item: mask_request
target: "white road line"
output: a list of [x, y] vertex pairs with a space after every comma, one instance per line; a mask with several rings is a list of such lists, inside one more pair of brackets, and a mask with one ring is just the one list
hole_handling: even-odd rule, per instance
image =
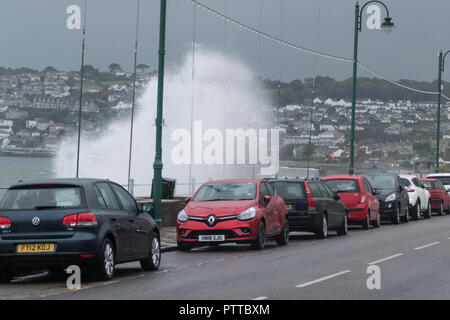
[[414, 248], [414, 250], [419, 250], [429, 247], [440, 244], [442, 242], [434, 242], [429, 244], [428, 244], [418, 247]]
[[380, 263], [386, 261], [399, 257], [403, 255], [403, 253], [399, 253], [394, 255], [393, 255], [382, 259], [367, 263], [368, 265], [372, 265]]
[[340, 272], [321, 278], [308, 282], [302, 284], [296, 285], [297, 288], [301, 288], [324, 281], [329, 279], [334, 278], [347, 273], [351, 272], [351, 270], [345, 270]]
[[263, 297], [258, 297], [251, 300], [264, 300], [268, 299], [268, 297], [262, 296]]

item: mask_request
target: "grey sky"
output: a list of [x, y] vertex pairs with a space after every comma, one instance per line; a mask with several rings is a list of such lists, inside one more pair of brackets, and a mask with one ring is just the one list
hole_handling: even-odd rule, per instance
[[[437, 77], [437, 54], [439, 49], [450, 49], [450, 20], [448, 16], [450, 5], [449, 0], [386, 0], [397, 28], [390, 34], [365, 28], [360, 36], [360, 60], [380, 72], [397, 80], [404, 78], [429, 81]], [[24, 66], [41, 69], [49, 65], [68, 70], [79, 69], [81, 32], [68, 30], [64, 24], [67, 18], [66, 9], [71, 4], [83, 5], [84, 0], [2, 0], [0, 14], [0, 44], [0, 65], [10, 67], [20, 67]], [[262, 31], [280, 37], [280, 3], [284, 2], [283, 39], [307, 47], [329, 52], [336, 55], [350, 57], [353, 53], [354, 0], [200, 0], [205, 4], [223, 13], [227, 2], [228, 15], [253, 27], [258, 28], [260, 2], [263, 4]], [[135, 27], [136, 0], [88, 0], [88, 21], [86, 63], [105, 69], [112, 62], [118, 62], [125, 70], [131, 70]], [[168, 0], [167, 58], [168, 64], [177, 63], [190, 47], [192, 39], [193, 6], [186, 0]], [[156, 70], [159, 18], [159, 0], [141, 0], [140, 49], [139, 62], [148, 64]], [[228, 23], [227, 30], [227, 50], [247, 63], [257, 72], [258, 37]], [[219, 49], [225, 48], [225, 22], [199, 9], [197, 15], [197, 42]], [[282, 51], [282, 67], [281, 72], [283, 81], [314, 76], [314, 57], [285, 48]], [[280, 52], [277, 44], [263, 39], [261, 49], [262, 72], [263, 77], [278, 79], [280, 72]], [[351, 64], [317, 58], [317, 74], [343, 79], [351, 76]], [[320, 11], [319, 30], [317, 35], [318, 12]], [[371, 75], [360, 70], [359, 76]]]

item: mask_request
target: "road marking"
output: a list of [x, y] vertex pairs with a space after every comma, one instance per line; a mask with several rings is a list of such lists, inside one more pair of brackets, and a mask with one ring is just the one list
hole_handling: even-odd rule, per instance
[[440, 244], [442, 242], [434, 242], [429, 244], [428, 244], [418, 247], [414, 248], [414, 250], [419, 250], [429, 247]]
[[262, 296], [263, 297], [258, 297], [251, 300], [264, 300], [268, 299], [268, 297]]
[[393, 255], [382, 259], [367, 263], [368, 265], [372, 265], [380, 263], [386, 261], [399, 257], [403, 255], [403, 253], [399, 253], [394, 255]]
[[297, 288], [301, 288], [324, 281], [330, 279], [334, 278], [347, 273], [351, 272], [351, 270], [345, 270], [340, 272], [321, 278], [308, 282], [302, 284], [296, 285]]

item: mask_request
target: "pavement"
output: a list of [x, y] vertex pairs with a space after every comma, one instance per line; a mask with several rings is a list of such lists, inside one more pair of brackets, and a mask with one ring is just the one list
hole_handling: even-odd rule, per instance
[[177, 250], [176, 227], [162, 227], [160, 231], [161, 251], [164, 252], [168, 252]]
[[[288, 246], [277, 246], [274, 241], [269, 241], [266, 250], [255, 251], [244, 245], [229, 245], [199, 248], [189, 252], [172, 251], [163, 253], [160, 271], [143, 273], [138, 263], [119, 264], [114, 280], [107, 282], [83, 282], [81, 290], [71, 291], [65, 287], [66, 275], [43, 274], [15, 279], [13, 283], [0, 286], [0, 299], [60, 299], [64, 300], [85, 299], [154, 299], [158, 300], [173, 299], [192, 300], [213, 299], [238, 300], [256, 299], [260, 300], [291, 299], [297, 300], [320, 299], [361, 299], [365, 300], [388, 299], [411, 299], [415, 300], [450, 299], [450, 216], [434, 217], [432, 219], [415, 221], [397, 226], [388, 224], [378, 229], [363, 230], [357, 227], [350, 229], [348, 236], [336, 236], [333, 232], [327, 240], [316, 240], [313, 235], [305, 233], [292, 234]], [[370, 279], [373, 265], [379, 267], [381, 288], [370, 290], [367, 285]]]

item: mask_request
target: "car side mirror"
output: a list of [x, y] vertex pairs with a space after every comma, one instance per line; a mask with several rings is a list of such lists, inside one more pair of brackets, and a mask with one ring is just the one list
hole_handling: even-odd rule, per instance
[[153, 214], [153, 205], [151, 204], [142, 204], [141, 207], [141, 213], [147, 213], [151, 215]]
[[340, 201], [341, 200], [341, 196], [337, 194], [336, 193], [334, 198], [336, 201]]
[[192, 198], [189, 197], [184, 200], [186, 205], [190, 202]]
[[271, 197], [267, 195], [266, 194], [263, 198], [265, 204], [268, 204], [270, 202], [271, 198]]

